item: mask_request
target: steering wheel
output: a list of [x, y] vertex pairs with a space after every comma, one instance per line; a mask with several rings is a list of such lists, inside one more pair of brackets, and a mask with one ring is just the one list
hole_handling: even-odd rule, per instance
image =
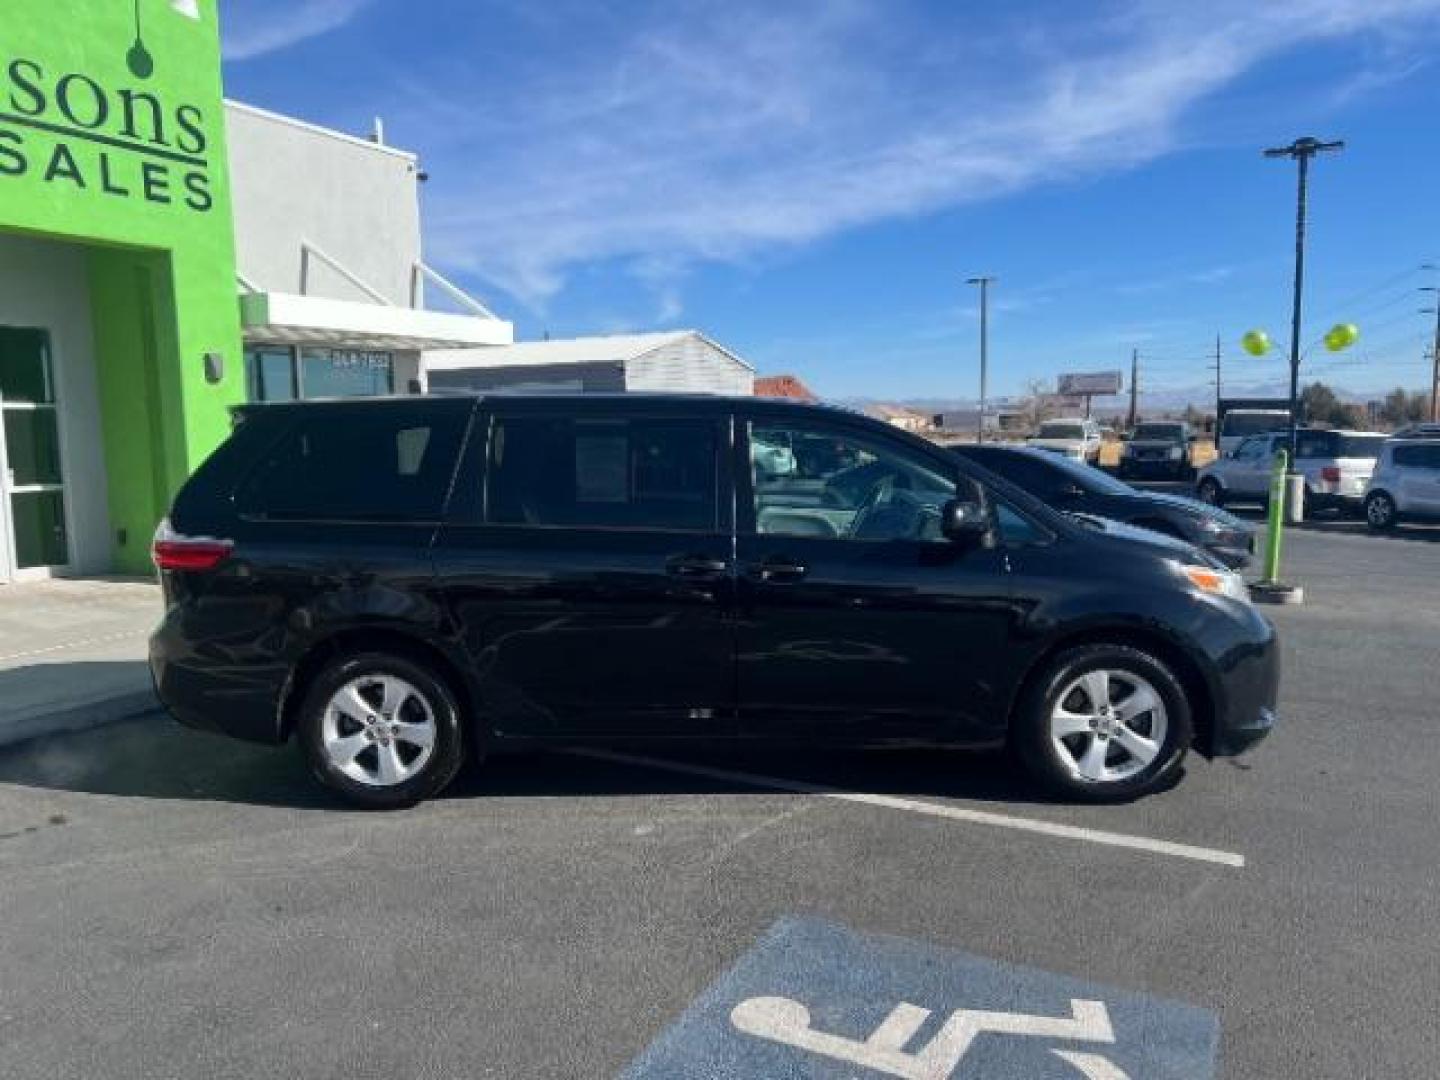
[[861, 501], [851, 521], [848, 535], [852, 538], [858, 537], [864, 523], [883, 502], [888, 502], [894, 487], [894, 476], [884, 476], [875, 484]]

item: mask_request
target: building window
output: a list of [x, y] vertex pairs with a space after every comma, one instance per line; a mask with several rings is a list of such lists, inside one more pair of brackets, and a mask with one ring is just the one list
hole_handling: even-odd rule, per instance
[[394, 392], [394, 358], [391, 352], [332, 349], [299, 349], [289, 346], [261, 346], [245, 350], [245, 361], [248, 397], [251, 402], [272, 402], [319, 398], [354, 397], [387, 395]]
[[295, 375], [293, 363], [293, 350], [287, 347], [264, 347], [247, 350], [245, 354], [248, 398], [251, 402], [288, 401], [296, 398]]
[[336, 349], [302, 349], [300, 356], [300, 389], [304, 398], [321, 398], [387, 395], [393, 392], [394, 366], [392, 353]]

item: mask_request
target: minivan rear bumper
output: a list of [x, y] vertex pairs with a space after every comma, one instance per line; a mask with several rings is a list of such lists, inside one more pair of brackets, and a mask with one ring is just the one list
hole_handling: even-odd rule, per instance
[[242, 663], [223, 654], [224, 646], [218, 642], [195, 648], [176, 626], [177, 609], [172, 608], [150, 639], [149, 663], [157, 697], [171, 715], [187, 727], [220, 733], [248, 741], [271, 744], [283, 742], [279, 705], [287, 673], [283, 665]]

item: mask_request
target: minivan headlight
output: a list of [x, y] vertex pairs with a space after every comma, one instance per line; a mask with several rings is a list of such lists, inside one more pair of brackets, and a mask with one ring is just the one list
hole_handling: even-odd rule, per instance
[[1238, 574], [1228, 570], [1188, 564], [1175, 563], [1176, 569], [1200, 591], [1248, 603], [1250, 599], [1249, 591], [1242, 577]]

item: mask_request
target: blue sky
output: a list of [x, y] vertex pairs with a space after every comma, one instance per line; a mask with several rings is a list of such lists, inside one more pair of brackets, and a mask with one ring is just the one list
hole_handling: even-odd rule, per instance
[[796, 372], [826, 397], [951, 398], [974, 396], [978, 373], [975, 297], [964, 278], [993, 272], [992, 392], [1012, 393], [1063, 370], [1126, 368], [1132, 347], [1141, 351], [1143, 384], [1171, 391], [1203, 386], [1218, 332], [1232, 389], [1278, 381], [1286, 368], [1279, 350], [1260, 361], [1241, 354], [1237, 339], [1252, 326], [1288, 339], [1295, 166], [1259, 155], [1300, 135], [1347, 139], [1347, 151], [1318, 161], [1312, 174], [1307, 340], [1341, 318], [1359, 323], [1363, 344], [1337, 357], [1315, 348], [1304, 371], [1359, 392], [1428, 382], [1424, 284], [1440, 284], [1440, 222], [1440, 0], [1116, 0], [1104, 3], [865, 0], [616, 0], [221, 0], [229, 95], [357, 134], [383, 115], [390, 142], [418, 152], [432, 178], [424, 190], [427, 257], [515, 322], [521, 338], [695, 325], [769, 372]]

